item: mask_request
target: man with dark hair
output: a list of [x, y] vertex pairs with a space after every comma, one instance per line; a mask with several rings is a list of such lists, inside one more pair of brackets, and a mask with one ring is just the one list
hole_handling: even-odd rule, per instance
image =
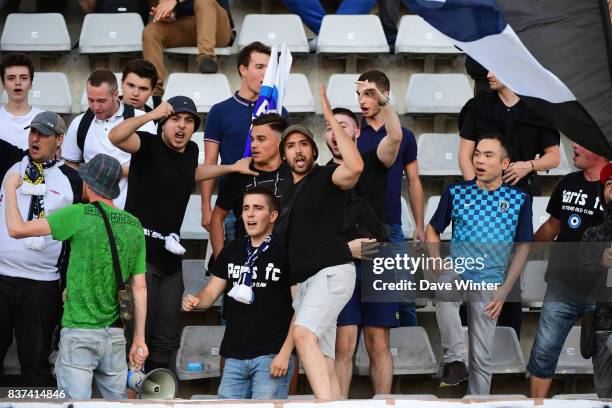
[[134, 59], [127, 62], [123, 69], [121, 82], [122, 94], [121, 100], [125, 103], [143, 111], [148, 112], [153, 109], [146, 104], [153, 92], [158, 80], [157, 70], [149, 61], [142, 59]]
[[[67, 261], [64, 256], [66, 248], [61, 242], [53, 240], [50, 236], [21, 239], [14, 239], [9, 236], [4, 215], [5, 191], [0, 189], [0, 361], [3, 361], [15, 333], [21, 370], [22, 386], [50, 386], [52, 382], [49, 357], [52, 334], [58, 322], [60, 307], [60, 274], [66, 273]], [[20, 215], [29, 220], [46, 218], [63, 207], [82, 201], [82, 182], [76, 171], [56, 159], [56, 151], [61, 147], [65, 125], [63, 119], [53, 112], [41, 112], [34, 117], [29, 128], [29, 149], [26, 157], [18, 153], [12, 158], [7, 157], [8, 173], [18, 173], [25, 182], [17, 197]], [[15, 149], [12, 145], [4, 146], [0, 144], [0, 151]], [[0, 178], [4, 178], [5, 172], [1, 171]]]
[[[259, 174], [255, 176], [249, 176], [238, 174], [232, 174], [226, 177], [219, 191], [218, 197], [211, 217], [210, 238], [214, 258], [219, 254], [224, 244], [224, 222], [231, 210], [238, 221], [242, 212], [242, 195], [246, 189], [256, 186], [267, 188], [283, 203], [285, 192], [291, 183], [291, 172], [286, 163], [281, 158], [279, 147], [281, 134], [288, 126], [285, 118], [275, 113], [261, 115], [252, 122], [251, 143], [251, 152], [253, 159], [250, 169]], [[245, 233], [242, 222], [235, 222], [236, 237], [243, 237]]]
[[[152, 354], [146, 365], [149, 370], [160, 367], [168, 368], [172, 356], [179, 346], [180, 303], [184, 289], [182, 277], [182, 255], [186, 252], [179, 242], [179, 234], [191, 192], [197, 182], [238, 171], [251, 175], [256, 175], [249, 169], [250, 159], [245, 159], [231, 165], [198, 165], [198, 147], [190, 138], [201, 123], [194, 101], [184, 96], [175, 96], [164, 102], [151, 112], [126, 120], [118, 125], [110, 132], [109, 139], [119, 149], [131, 155], [129, 178], [132, 187], [128, 192], [125, 209], [139, 219], [145, 230], [147, 250], [147, 288], [149, 295], [147, 322], [147, 340]], [[160, 133], [141, 131], [145, 123], [159, 120]]]
[[[358, 328], [362, 327], [370, 362], [370, 373], [374, 394], [387, 394], [391, 392], [393, 373], [392, 361], [389, 346], [389, 328], [399, 326], [398, 302], [361, 302], [361, 272], [362, 246], [366, 243], [377, 241], [363, 236], [353, 236], [348, 244], [356, 264], [356, 282], [353, 295], [338, 317], [338, 325], [336, 341], [336, 370], [343, 398], [348, 398], [349, 390], [353, 369], [353, 356], [357, 345]], [[377, 100], [382, 112], [383, 124], [388, 131], [376, 149], [361, 154], [364, 165], [364, 169], [354, 190], [355, 196], [365, 199], [374, 211], [380, 223], [385, 223], [385, 198], [388, 169], [395, 163], [402, 139], [401, 125], [397, 114], [389, 104], [388, 100], [372, 81], [357, 82], [360, 92], [367, 93]], [[332, 110], [335, 118], [355, 144], [360, 136], [359, 121], [350, 109], [336, 108]], [[326, 140], [333, 157], [333, 162], [339, 164], [343, 161], [337, 146], [336, 137], [332, 127], [328, 124], [326, 130]]]
[[[403, 175], [405, 174], [409, 194], [408, 198], [413, 217], [415, 221], [415, 229], [412, 239], [416, 241], [424, 241], [425, 237], [424, 228], [424, 194], [418, 171], [416, 138], [411, 131], [402, 127], [402, 139], [396, 161], [388, 170], [387, 186], [385, 203], [386, 217], [385, 222], [390, 229], [389, 242], [403, 242], [407, 237], [403, 235], [401, 219], [401, 196]], [[356, 91], [363, 116], [361, 124], [361, 134], [357, 142], [360, 152], [367, 152], [378, 148], [379, 144], [387, 134], [382, 109], [379, 105], [377, 99], [373, 98], [371, 92], [362, 92], [358, 86]], [[375, 83], [378, 89], [388, 100], [390, 93], [390, 81], [384, 72], [377, 70], [372, 70], [362, 74], [358, 80]], [[400, 303], [400, 326], [416, 326], [416, 312], [414, 303]]]
[[[113, 72], [103, 69], [96, 69], [90, 75], [86, 84], [87, 99], [89, 108], [86, 112], [76, 117], [71, 123], [66, 133], [65, 141], [62, 147], [62, 158], [70, 165], [76, 168], [83, 162], [87, 162], [96, 155], [103, 152], [109, 154], [118, 159], [124, 168], [124, 176], [121, 180], [120, 185], [121, 193], [114, 201], [116, 206], [120, 209], [124, 208], [128, 185], [126, 175], [130, 160], [130, 155], [113, 146], [109, 139], [109, 132], [126, 118], [144, 115], [143, 111], [135, 109], [131, 106], [125, 104], [119, 99], [117, 81]], [[156, 133], [156, 126], [152, 123], [144, 123], [142, 130], [151, 133]]]
[[227, 324], [220, 351], [225, 360], [222, 378], [218, 393], [221, 399], [250, 399], [271, 400], [286, 399], [294, 369], [293, 342], [290, 326], [292, 318], [290, 280], [282, 244], [272, 232], [280, 211], [280, 205], [273, 192], [263, 186], [248, 188], [243, 194], [243, 210], [241, 216], [247, 235], [230, 242], [222, 249], [211, 271], [213, 276], [207, 285], [195, 296], [188, 295], [183, 298], [182, 307], [185, 311], [209, 308], [223, 293], [227, 294], [224, 313]]
[[231, 45], [235, 36], [234, 27], [231, 16], [229, 0], [160, 0], [158, 4], [150, 9], [154, 20], [146, 26], [142, 34], [143, 52], [144, 59], [151, 61], [156, 68], [159, 76], [159, 82], [154, 91], [154, 95], [159, 96], [163, 95], [163, 86], [166, 74], [163, 58], [164, 48], [197, 46], [198, 50], [199, 72], [208, 74], [217, 72], [218, 66], [214, 52], [214, 47], [223, 47]]
[[[497, 318], [512, 287], [520, 275], [529, 251], [527, 244], [533, 237], [531, 197], [512, 186], [503, 183], [502, 173], [509, 166], [511, 151], [498, 134], [481, 137], [475, 148], [473, 163], [476, 179], [453, 184], [445, 189], [437, 209], [427, 228], [427, 239], [430, 256], [440, 260], [440, 235], [452, 221], [453, 227], [449, 258], [457, 261], [451, 270], [439, 265], [436, 271], [438, 284], [451, 287], [436, 291], [436, 314], [444, 357], [443, 371], [440, 386], [455, 386], [469, 378], [467, 394], [489, 394], [492, 374], [491, 354]], [[469, 338], [469, 375], [465, 365], [467, 351], [459, 310], [463, 301], [467, 301]], [[515, 242], [519, 243], [509, 266], [508, 261]], [[466, 283], [478, 286], [462, 287], [459, 283]]]
[[[272, 49], [260, 42], [253, 42], [242, 49], [237, 56], [237, 68], [241, 79], [240, 88], [233, 96], [212, 106], [206, 120], [204, 141], [205, 147], [204, 151], [206, 164], [216, 164], [220, 155], [221, 164], [233, 163], [242, 157], [251, 124], [252, 118]], [[201, 184], [202, 225], [206, 230], [210, 230], [212, 211], [211, 199], [215, 184], [214, 179]], [[226, 240], [234, 239], [234, 226], [236, 219], [233, 214], [229, 214], [225, 222]], [[287, 110], [283, 109], [282, 116], [288, 116]]]
[[34, 67], [30, 59], [26, 54], [9, 54], [4, 57], [0, 66], [0, 72], [3, 86], [8, 95], [8, 101], [6, 105], [0, 107], [0, 138], [24, 150], [28, 148], [28, 138], [29, 132], [25, 129], [36, 115], [42, 111], [38, 108], [30, 106], [28, 102], [28, 94], [32, 87], [32, 83], [34, 78]]

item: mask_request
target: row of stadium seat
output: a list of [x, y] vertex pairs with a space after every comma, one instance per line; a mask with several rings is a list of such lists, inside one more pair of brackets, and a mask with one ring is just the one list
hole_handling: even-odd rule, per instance
[[[373, 53], [388, 53], [389, 49], [380, 20], [376, 15], [326, 15], [323, 20], [317, 43], [317, 52], [322, 54]], [[73, 48], [64, 17], [58, 13], [23, 14], [15, 13], [8, 15], [0, 41], [0, 50], [30, 52], [69, 51]], [[103, 14], [93, 13], [85, 16], [79, 39], [79, 53], [86, 54], [132, 52], [142, 51], [142, 32], [144, 28], [141, 17], [134, 13]], [[294, 14], [249, 14], [244, 18], [236, 43], [238, 49], [254, 41], [261, 41], [269, 45], [285, 43], [293, 53], [309, 53], [309, 46], [303, 24], [299, 16]], [[427, 23], [420, 16], [408, 15], [401, 18], [395, 49], [396, 54], [458, 54], [462, 52], [454, 47], [448, 38]], [[223, 50], [219, 50], [219, 54], [235, 53], [236, 47]]]

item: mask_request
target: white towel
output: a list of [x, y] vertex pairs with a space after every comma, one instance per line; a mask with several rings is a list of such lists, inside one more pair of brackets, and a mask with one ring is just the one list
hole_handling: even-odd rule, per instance
[[164, 238], [165, 242], [165, 249], [174, 254], [179, 255], [183, 255], [186, 253], [186, 249], [180, 244], [180, 238], [176, 233], [172, 233]]
[[246, 304], [252, 304], [254, 300], [254, 294], [251, 287], [246, 285], [242, 283], [233, 287], [228, 293], [228, 295], [237, 301]]

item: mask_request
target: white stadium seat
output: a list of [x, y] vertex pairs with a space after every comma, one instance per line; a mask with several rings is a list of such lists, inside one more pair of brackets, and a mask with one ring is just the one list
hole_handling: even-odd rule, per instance
[[136, 52], [142, 50], [142, 32], [144, 28], [143, 22], [141, 16], [136, 13], [92, 13], [86, 15], [83, 24], [80, 35], [79, 44], [79, 52], [84, 54], [105, 53]]
[[545, 273], [547, 269], [548, 261], [546, 260], [531, 260], [526, 263], [520, 282], [522, 303], [529, 307], [541, 307], [547, 287], [547, 283], [544, 278]]
[[[193, 56], [197, 56], [199, 53], [197, 47], [177, 47], [165, 48], [163, 52], [170, 54], [182, 55]], [[231, 55], [235, 53], [235, 46], [226, 47], [214, 48], [214, 52], [216, 56], [227, 56]]]
[[[32, 88], [29, 92], [28, 100], [30, 104], [44, 110], [51, 111], [62, 114], [68, 114], [72, 112], [72, 97], [71, 92], [66, 74], [59, 72], [35, 72]], [[0, 103], [5, 104], [9, 101], [6, 91], [3, 91]]]
[[581, 326], [574, 326], [570, 331], [561, 351], [559, 359], [555, 372], [557, 374], [593, 374], [593, 366], [592, 359], [584, 359], [581, 354], [580, 347], [580, 342]]
[[429, 24], [421, 17], [417, 15], [404, 15], [401, 19], [396, 39], [395, 48], [395, 53], [426, 54], [459, 54], [462, 52], [454, 46], [448, 37]]
[[[429, 224], [437, 208], [440, 201], [440, 196], [431, 196], [427, 201], [425, 211], [425, 225]], [[441, 235], [440, 233], [440, 239], [445, 240], [450, 240], [452, 237], [452, 221]]]
[[[327, 86], [327, 92], [328, 98], [332, 107], [341, 107], [346, 108], [355, 113], [361, 113], [361, 111], [356, 91], [356, 82], [359, 78], [359, 74], [332, 74], [329, 78]], [[391, 90], [389, 103], [393, 106], [396, 106], [393, 90]]]
[[413, 114], [436, 114], [441, 113], [454, 114], [458, 114], [467, 101], [473, 97], [473, 90], [466, 75], [462, 74], [414, 74], [410, 77], [405, 99], [406, 113]]
[[284, 106], [289, 113], [315, 113], [315, 107], [314, 98], [307, 78], [304, 74], [294, 73], [289, 75], [285, 93]]
[[546, 210], [550, 197], [533, 197], [532, 210], [532, 220], [534, 233], [538, 230], [540, 226], [548, 220], [549, 215]]
[[[491, 354], [492, 360], [492, 374], [518, 373], [524, 373], [526, 368], [525, 360], [516, 333], [513, 328], [509, 327], [497, 326], [495, 330], [493, 345], [493, 349]], [[463, 326], [464, 332], [466, 349], [468, 349], [469, 340], [469, 332], [468, 327]], [[466, 361], [466, 365], [469, 365], [469, 357]], [[467, 350], [469, 355], [470, 350]]]
[[293, 53], [309, 53], [309, 46], [303, 26], [302, 22], [299, 16], [294, 14], [250, 14], [245, 16], [237, 41], [238, 48], [242, 48], [255, 41], [260, 41], [269, 46], [286, 44], [289, 50]]
[[[182, 262], [182, 272], [184, 287], [184, 291], [183, 296], [189, 294], [194, 296], [207, 285], [211, 278], [211, 275], [206, 275], [206, 260], [198, 259], [184, 259]], [[221, 297], [219, 297], [212, 306], [221, 307]]]
[[[220, 376], [220, 356], [219, 351], [221, 343], [225, 330], [225, 326], [185, 326], [182, 332], [179, 349], [177, 353], [175, 371], [179, 380], [191, 380], [205, 378], [214, 378]], [[201, 364], [202, 370], [195, 369]]]
[[196, 105], [198, 112], [203, 113], [207, 113], [213, 105], [226, 99], [232, 95], [231, 89], [227, 77], [223, 74], [203, 74], [181, 73], [172, 73], [168, 78], [165, 87], [165, 91], [162, 99], [167, 100], [173, 96], [182, 95], [190, 97]]
[[462, 175], [458, 164], [459, 134], [430, 133], [420, 134], [418, 139], [419, 165], [419, 174], [426, 176], [457, 176]]
[[7, 16], [0, 41], [0, 49], [3, 51], [17, 51], [21, 52], [42, 51], [71, 51], [71, 42], [65, 21], [63, 15], [58, 13], [14, 13]]
[[[190, 197], [183, 221], [180, 231], [180, 239], [199, 240], [205, 240], [209, 239], [209, 233], [201, 225], [201, 196], [198, 194], [192, 194]], [[213, 195], [211, 201], [213, 208], [216, 201], [216, 195]]]
[[375, 15], [325, 15], [322, 21], [317, 43], [317, 52], [328, 54], [367, 53], [389, 53], [389, 48], [380, 19]]

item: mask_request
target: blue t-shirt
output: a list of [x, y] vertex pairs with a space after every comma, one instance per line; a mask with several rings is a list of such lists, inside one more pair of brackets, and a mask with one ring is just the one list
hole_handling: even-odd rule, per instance
[[[401, 224], [401, 186], [403, 175], [405, 165], [417, 159], [417, 146], [414, 134], [408, 129], [402, 128], [403, 135], [398, 154], [396, 160], [389, 170], [387, 178], [386, 209], [387, 224]], [[361, 132], [357, 142], [358, 148], [360, 152], [365, 153], [377, 148], [381, 140], [385, 137], [387, 133], [384, 126], [377, 130], [368, 125], [364, 118], [361, 123]]]
[[[255, 102], [242, 98], [236, 92], [233, 96], [212, 106], [206, 119], [204, 137], [204, 141], [211, 141], [220, 144], [220, 148], [221, 164], [232, 164], [242, 158], [252, 119], [252, 114], [255, 106]], [[288, 113], [283, 107], [283, 116], [288, 117]]]
[[452, 220], [453, 225], [450, 256], [454, 259], [463, 258], [481, 259], [481, 264], [468, 268], [461, 274], [464, 280], [483, 281], [490, 283], [503, 283], [513, 242], [529, 242], [533, 240], [532, 210], [532, 198], [515, 187], [503, 183], [497, 190], [488, 191], [478, 187], [475, 180], [463, 181], [448, 186], [441, 197], [439, 205], [429, 224], [439, 233], [442, 233]]

